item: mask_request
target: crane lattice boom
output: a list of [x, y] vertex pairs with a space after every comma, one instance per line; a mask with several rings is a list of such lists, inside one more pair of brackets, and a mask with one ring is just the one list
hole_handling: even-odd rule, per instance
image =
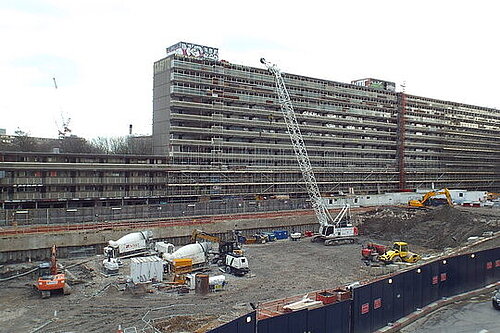
[[298, 162], [301, 170], [314, 211], [321, 226], [328, 225], [333, 219], [323, 203], [315, 177], [300, 130], [289, 94], [286, 88], [285, 83], [280, 70], [276, 65], [266, 61], [263, 57], [261, 61], [274, 76], [276, 84], [276, 88], [281, 108]]

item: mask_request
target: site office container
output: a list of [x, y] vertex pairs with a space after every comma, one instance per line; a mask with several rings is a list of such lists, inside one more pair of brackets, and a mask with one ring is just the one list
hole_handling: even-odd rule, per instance
[[277, 231], [273, 231], [274, 234], [278, 240], [283, 239], [287, 239], [289, 235], [287, 230], [278, 230]]

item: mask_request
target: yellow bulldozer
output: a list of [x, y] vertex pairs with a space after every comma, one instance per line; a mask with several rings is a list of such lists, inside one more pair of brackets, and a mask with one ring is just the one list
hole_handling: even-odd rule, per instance
[[408, 248], [408, 244], [405, 242], [394, 242], [392, 249], [387, 250], [386, 252], [378, 257], [379, 260], [387, 264], [397, 262], [403, 262], [414, 263], [421, 259], [421, 256], [415, 253], [410, 252]]

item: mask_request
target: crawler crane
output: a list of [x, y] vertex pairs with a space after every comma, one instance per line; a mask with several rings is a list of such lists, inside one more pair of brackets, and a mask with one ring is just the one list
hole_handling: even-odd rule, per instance
[[320, 225], [319, 232], [312, 237], [311, 241], [323, 241], [325, 245], [332, 245], [345, 242], [354, 243], [358, 232], [356, 227], [352, 226], [350, 219], [350, 206], [346, 204], [335, 218], [332, 217], [325, 204], [321, 196], [307, 152], [290, 97], [280, 70], [277, 66], [261, 58], [260, 60], [274, 76], [279, 103], [281, 108], [296, 157], [305, 182], [310, 199], [317, 218]]

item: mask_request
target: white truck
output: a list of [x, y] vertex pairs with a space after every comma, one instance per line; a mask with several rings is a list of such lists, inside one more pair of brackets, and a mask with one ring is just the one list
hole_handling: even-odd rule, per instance
[[209, 259], [208, 255], [211, 248], [211, 244], [207, 242], [199, 243], [190, 244], [183, 246], [171, 253], [163, 253], [162, 258], [166, 261], [171, 265], [175, 259], [192, 259], [192, 264], [194, 269], [205, 267], [209, 264]]
[[117, 274], [120, 266], [122, 266], [121, 258], [129, 257], [145, 253], [151, 248], [153, 237], [152, 231], [142, 231], [127, 234], [116, 241], [110, 240], [104, 250], [105, 259], [103, 261], [103, 266], [107, 274]]
[[110, 240], [107, 245], [104, 249], [104, 253], [107, 258], [116, 258], [135, 255], [136, 254], [148, 251], [151, 247], [153, 242], [153, 235], [152, 231], [147, 230], [138, 232], [130, 233], [122, 237], [116, 241]]

